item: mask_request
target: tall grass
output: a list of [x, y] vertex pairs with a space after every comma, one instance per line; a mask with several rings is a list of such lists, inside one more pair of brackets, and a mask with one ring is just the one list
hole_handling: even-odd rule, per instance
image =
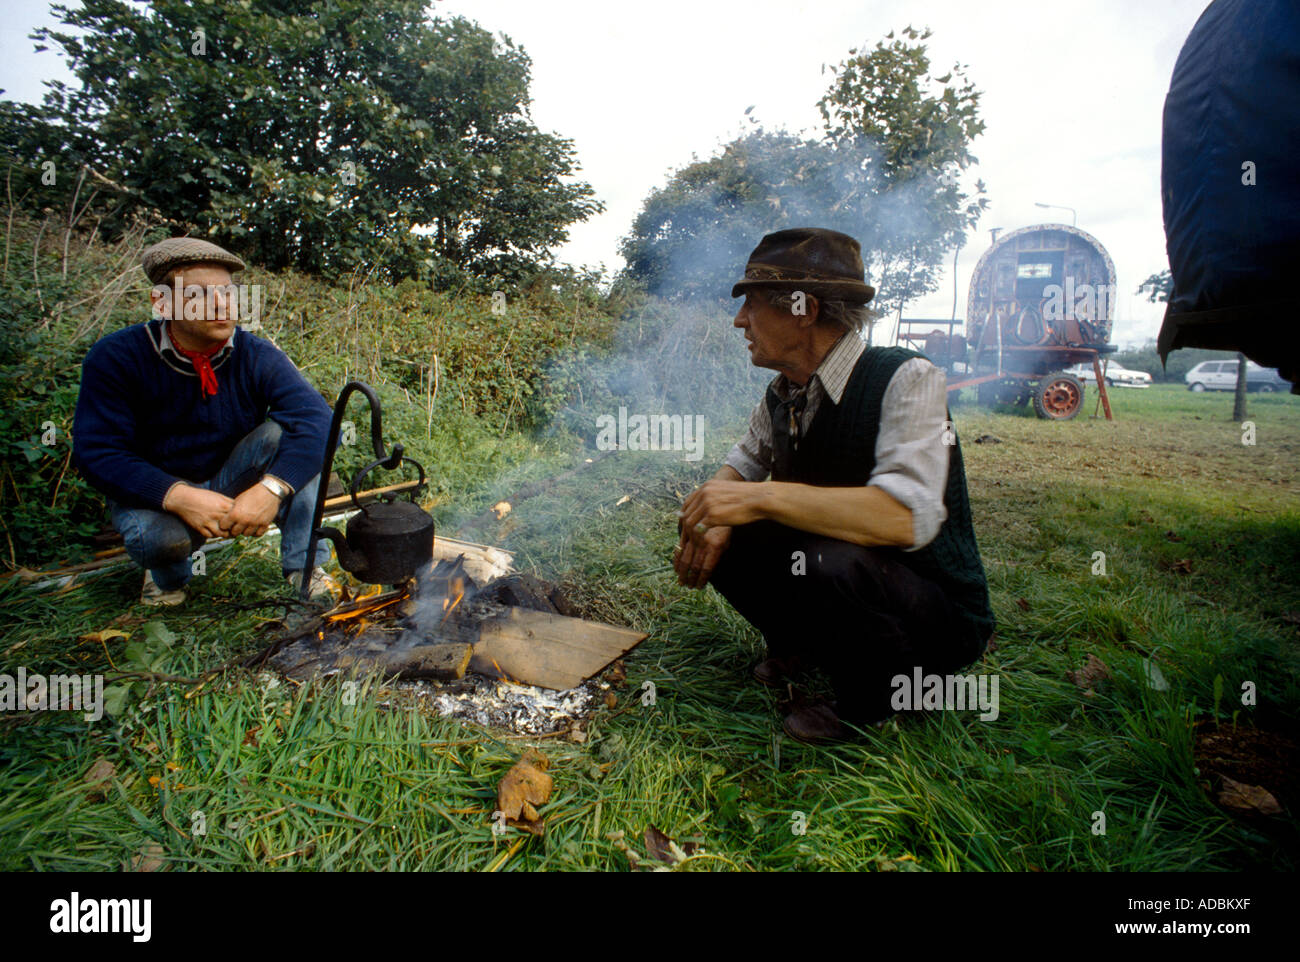
[[[1258, 707], [1233, 706], [1237, 723], [1293, 733], [1300, 713], [1294, 612], [1300, 609], [1300, 515], [1294, 454], [1300, 449], [1300, 401], [1251, 398], [1259, 443], [1251, 449], [1210, 397], [1195, 402], [1164, 386], [1115, 397], [1117, 420], [1054, 424], [966, 407], [954, 410], [968, 465], [976, 525], [999, 627], [996, 646], [976, 669], [1000, 677], [1000, 715], [995, 722], [956, 712], [908, 714], [850, 744], [814, 749], [781, 736], [779, 699], [748, 676], [762, 639], [714, 592], [678, 588], [668, 565], [680, 498], [710, 475], [743, 426], [743, 416], [717, 418], [702, 462], [685, 462], [680, 452], [620, 452], [539, 491], [480, 534], [515, 551], [519, 567], [564, 583], [589, 616], [651, 632], [627, 661], [627, 685], [592, 719], [586, 743], [518, 738], [442, 720], [405, 705], [374, 679], [351, 706], [338, 680], [300, 687], [235, 670], [200, 688], [162, 682], [123, 718], [90, 725], [57, 712], [0, 719], [0, 867], [121, 869], [151, 851], [170, 869], [626, 869], [648, 825], [702, 846], [679, 870], [825, 869], [1043, 871], [1295, 869], [1299, 850], [1293, 815], [1248, 821], [1219, 809], [1195, 766], [1193, 722], [1213, 712], [1216, 675], [1235, 696], [1243, 680], [1259, 685]], [[27, 595], [11, 582], [0, 588], [4, 669], [104, 671], [123, 658], [123, 641], [77, 642], [81, 634], [106, 627], [134, 601], [139, 576], [122, 572], [57, 595]], [[162, 618], [180, 638], [165, 669], [186, 677], [265, 644], [274, 610], [241, 608], [279, 589], [270, 546], [241, 544], [216, 555], [190, 606], [161, 614], [135, 610], [121, 627], [135, 633], [144, 617]], [[556, 786], [544, 837], [492, 833], [495, 783], [529, 743], [548, 753]], [[549, 453], [521, 432], [500, 441], [491, 471], [457, 463], [441, 447], [442, 467], [477, 508], [499, 494], [504, 470], [539, 477], [577, 460], [558, 443]], [[1088, 693], [1066, 677], [1093, 654], [1111, 675]], [[394, 437], [419, 423], [416, 401], [394, 404]], [[101, 756], [117, 768], [100, 793], [82, 780]], [[1159, 665], [1168, 688], [1150, 686], [1143, 660]], [[1094, 574], [1096, 551], [1105, 553], [1106, 574]]]

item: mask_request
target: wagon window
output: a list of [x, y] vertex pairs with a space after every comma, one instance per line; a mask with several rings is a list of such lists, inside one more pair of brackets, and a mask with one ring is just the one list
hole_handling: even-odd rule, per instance
[[1006, 297], [1011, 296], [1014, 290], [1015, 270], [1015, 265], [1008, 263], [998, 264], [996, 282], [995, 295], [999, 297]]

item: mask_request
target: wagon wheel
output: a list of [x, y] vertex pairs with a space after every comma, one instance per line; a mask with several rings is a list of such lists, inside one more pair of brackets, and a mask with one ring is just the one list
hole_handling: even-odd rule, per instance
[[1082, 383], [1076, 376], [1060, 371], [1043, 378], [1033, 396], [1033, 402], [1036, 413], [1040, 418], [1056, 420], [1066, 420], [1074, 418], [1082, 407], [1084, 388]]

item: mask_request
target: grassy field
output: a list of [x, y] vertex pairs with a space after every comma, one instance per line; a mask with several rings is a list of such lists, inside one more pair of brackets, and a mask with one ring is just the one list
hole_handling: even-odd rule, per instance
[[[299, 688], [236, 670], [204, 685], [158, 682], [121, 717], [89, 725], [67, 712], [5, 716], [0, 726], [0, 869], [624, 869], [644, 859], [647, 827], [698, 845], [677, 870], [1220, 870], [1297, 867], [1299, 790], [1289, 760], [1300, 720], [1300, 398], [1250, 396], [1253, 445], [1230, 418], [1232, 397], [1166, 386], [1111, 392], [1117, 421], [1040, 422], [1023, 409], [952, 408], [967, 462], [975, 520], [999, 625], [994, 647], [975, 670], [999, 675], [1001, 716], [989, 722], [963, 711], [908, 715], [850, 745], [813, 749], [780, 736], [780, 703], [748, 675], [762, 641], [714, 592], [679, 589], [668, 565], [679, 499], [713, 472], [741, 425], [711, 425], [705, 460], [689, 463], [670, 453], [618, 453], [519, 504], [503, 524], [464, 533], [514, 549], [519, 567], [565, 584], [591, 617], [646, 629], [651, 637], [630, 656], [618, 704], [594, 716], [585, 743], [509, 736], [385, 706], [379, 683], [347, 706], [335, 681]], [[185, 679], [264, 645], [272, 609], [248, 606], [281, 590], [272, 544], [223, 548], [186, 607], [161, 613], [135, 607], [140, 573], [122, 570], [61, 593], [25, 594], [11, 583], [1, 593], [4, 671], [111, 671], [142, 638], [163, 639], [154, 668]], [[528, 744], [547, 752], [555, 785], [543, 838], [491, 831], [496, 783]], [[512, 479], [480, 490], [474, 512], [518, 485], [581, 462], [554, 448], [515, 447]], [[1216, 802], [1223, 776], [1268, 789], [1286, 810], [1280, 815], [1230, 813]], [[1095, 655], [1110, 676], [1085, 689], [1068, 677]], [[132, 636], [80, 643], [79, 636], [112, 626]], [[112, 772], [93, 786], [85, 776], [101, 760]], [[656, 687], [652, 706], [637, 698], [646, 680]], [[1255, 705], [1241, 704], [1245, 683], [1257, 690]]]

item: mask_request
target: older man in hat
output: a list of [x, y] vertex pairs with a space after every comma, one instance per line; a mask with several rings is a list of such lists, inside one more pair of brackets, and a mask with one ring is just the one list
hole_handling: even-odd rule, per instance
[[[299, 588], [331, 414], [329, 406], [277, 346], [237, 326], [233, 273], [244, 269], [242, 260], [213, 243], [191, 238], [170, 238], [145, 250], [141, 265], [152, 283], [153, 319], [106, 335], [92, 346], [84, 361], [74, 424], [74, 459], [85, 477], [107, 497], [114, 525], [123, 536], [128, 555], [145, 569], [142, 603], [172, 605], [184, 602], [192, 555], [208, 538], [263, 534], [273, 522], [281, 528], [281, 567], [295, 588]], [[329, 594], [337, 587], [319, 566], [329, 559], [327, 543], [317, 547], [311, 594]]]
[[779, 371], [751, 415], [748, 434], [733, 448], [715, 477], [686, 498], [674, 563], [681, 583], [698, 588], [709, 582], [765, 637], [769, 655], [753, 672], [760, 682], [776, 687], [806, 667], [820, 665], [828, 673], [836, 699], [797, 708], [784, 719], [785, 732], [808, 743], [842, 739], [855, 727], [881, 722], [901, 707], [895, 697], [895, 677], [953, 672], [982, 654], [994, 626], [983, 568], [974, 536], [960, 446], [947, 413], [945, 374], [917, 352], [897, 347], [868, 347], [864, 339], [874, 289], [865, 283], [859, 244], [846, 234], [824, 229], [787, 229], [763, 237], [731, 295], [746, 297], [733, 323], [744, 332], [753, 364]]

